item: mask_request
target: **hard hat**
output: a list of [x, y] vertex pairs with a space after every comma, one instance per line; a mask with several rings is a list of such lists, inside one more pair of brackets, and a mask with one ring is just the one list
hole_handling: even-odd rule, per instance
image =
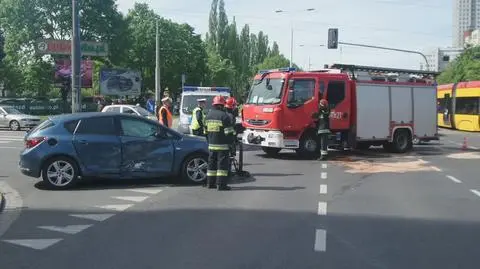
[[321, 99], [320, 101], [320, 105], [323, 106], [328, 106], [328, 101], [325, 99]]
[[197, 102], [206, 102], [206, 98], [199, 98], [201, 99], [197, 99]]
[[212, 105], [220, 105], [224, 106], [225, 104], [225, 98], [222, 96], [215, 96], [213, 99]]
[[237, 103], [237, 102], [234, 97], [230, 97], [226, 100], [225, 107], [228, 108], [234, 109], [232, 108], [236, 107]]

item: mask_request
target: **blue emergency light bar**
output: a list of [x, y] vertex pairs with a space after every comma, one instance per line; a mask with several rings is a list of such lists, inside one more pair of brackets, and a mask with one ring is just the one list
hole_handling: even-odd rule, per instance
[[259, 70], [259, 72], [257, 73], [262, 74], [276, 72], [292, 72], [296, 71], [296, 68], [292, 67], [284, 67], [286, 68], [281, 68], [266, 70]]
[[193, 92], [197, 91], [204, 92], [225, 92], [230, 93], [231, 91], [232, 90], [228, 87], [209, 87], [191, 86], [184, 86], [183, 89], [184, 92]]

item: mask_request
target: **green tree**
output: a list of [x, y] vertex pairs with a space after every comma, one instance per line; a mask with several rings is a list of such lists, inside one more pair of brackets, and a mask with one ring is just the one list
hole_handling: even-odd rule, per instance
[[211, 8], [209, 18], [209, 31], [206, 38], [208, 46], [212, 46], [210, 47], [215, 48], [217, 47], [217, 41], [218, 21], [218, 11], [217, 13], [218, 7], [218, 0], [212, 0]]
[[465, 81], [480, 80], [480, 47], [473, 47], [467, 49], [457, 58], [451, 63], [449, 65], [445, 71], [437, 78], [438, 84], [444, 84]]
[[288, 67], [289, 65], [289, 60], [282, 55], [276, 55], [265, 58], [265, 59], [262, 63], [258, 64], [255, 68], [255, 72], [258, 72], [258, 70], [272, 69], [279, 68]]

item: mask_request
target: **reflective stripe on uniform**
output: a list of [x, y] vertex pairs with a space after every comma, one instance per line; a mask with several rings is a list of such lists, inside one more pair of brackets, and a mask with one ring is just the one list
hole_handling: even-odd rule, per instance
[[216, 151], [229, 150], [229, 145], [227, 144], [209, 144], [208, 147], [209, 150]]
[[217, 171], [213, 170], [207, 170], [207, 176], [211, 176], [209, 177], [213, 176], [217, 176]]
[[227, 177], [229, 175], [229, 171], [227, 170], [217, 170], [216, 173], [217, 176], [220, 177]]
[[224, 133], [227, 135], [236, 133], [235, 132], [235, 131], [233, 127], [228, 127], [224, 129]]

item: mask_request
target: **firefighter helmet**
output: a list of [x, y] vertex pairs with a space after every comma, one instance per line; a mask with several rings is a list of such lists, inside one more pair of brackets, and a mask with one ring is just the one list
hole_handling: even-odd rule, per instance
[[220, 105], [224, 106], [225, 104], [225, 98], [222, 96], [215, 96], [213, 99], [212, 105]]
[[231, 97], [227, 98], [227, 99], [225, 103], [225, 107], [228, 108], [232, 109], [236, 107], [237, 106], [237, 102], [235, 98], [234, 97]]

